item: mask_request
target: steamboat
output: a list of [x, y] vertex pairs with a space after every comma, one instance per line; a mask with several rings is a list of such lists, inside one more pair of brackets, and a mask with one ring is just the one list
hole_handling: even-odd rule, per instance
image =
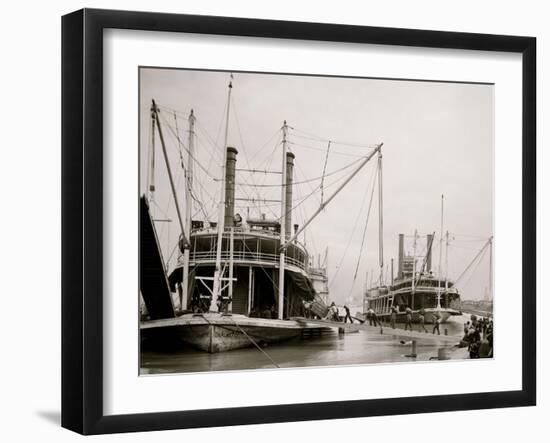
[[[384, 266], [382, 240], [382, 212], [380, 208], [379, 239], [379, 262], [380, 266], [378, 284], [367, 288], [364, 295], [363, 316], [371, 309], [381, 320], [389, 320], [394, 312], [396, 322], [405, 322], [408, 310], [412, 312], [412, 322], [418, 322], [423, 314], [425, 323], [434, 323], [437, 319], [441, 323], [447, 322], [451, 317], [462, 315], [461, 299], [457, 284], [471, 269], [477, 262], [478, 266], [482, 256], [489, 250], [489, 281], [492, 286], [492, 247], [493, 237], [489, 237], [478, 252], [455, 281], [448, 278], [448, 267], [449, 231], [443, 233], [443, 218], [444, 198], [442, 194], [441, 199], [441, 228], [439, 238], [439, 258], [438, 275], [434, 274], [432, 267], [432, 254], [435, 232], [426, 235], [425, 254], [419, 253], [419, 236], [417, 230], [414, 231], [413, 240], [412, 254], [405, 252], [405, 235], [401, 233], [398, 238], [398, 264], [397, 275], [394, 277], [393, 258], [391, 262], [391, 270], [389, 276], [384, 275]], [[445, 250], [445, 267], [441, 266], [443, 250]], [[388, 276], [390, 281], [386, 282]]]
[[[399, 234], [399, 248], [397, 277], [393, 279], [393, 271], [390, 284], [371, 288], [366, 291], [364, 311], [372, 308], [379, 318], [386, 320], [390, 318], [392, 307], [397, 310], [396, 317], [397, 322], [405, 322], [405, 311], [408, 306], [413, 312], [413, 321], [417, 321], [420, 312], [424, 313], [425, 323], [434, 323], [436, 313], [442, 323], [446, 322], [451, 316], [461, 315], [460, 304], [460, 294], [454, 283], [449, 279], [436, 277], [432, 269], [432, 252], [433, 234], [427, 234], [427, 252], [425, 256], [420, 258], [422, 262], [421, 270], [417, 270], [417, 265], [419, 258], [416, 254], [406, 255], [404, 251], [404, 234]], [[415, 232], [415, 246], [417, 239]]]
[[[328, 295], [326, 263], [314, 263], [299, 235], [331, 201], [376, 154], [380, 155], [381, 144], [373, 147], [369, 153], [349, 165], [354, 167], [339, 184], [336, 190], [322, 201], [318, 209], [301, 226], [293, 223], [294, 198], [293, 193], [295, 155], [288, 147], [288, 127], [286, 120], [281, 128], [282, 148], [281, 168], [273, 171], [237, 168], [239, 152], [236, 147], [228, 146], [229, 117], [233, 84], [231, 76], [227, 97], [222, 172], [218, 179], [220, 195], [216, 222], [205, 217], [201, 220], [192, 219], [192, 209], [194, 199], [193, 167], [201, 167], [194, 152], [195, 116], [192, 110], [188, 119], [188, 139], [184, 145], [176, 134], [177, 143], [187, 152], [186, 166], [182, 155], [181, 165], [185, 170], [185, 212], [180, 209], [178, 193], [168, 155], [163, 131], [165, 126], [160, 109], [153, 100], [151, 108], [151, 122], [152, 138], [148, 179], [148, 193], [140, 198], [140, 292], [142, 304], [141, 340], [164, 340], [169, 334], [202, 351], [213, 353], [251, 346], [261, 349], [264, 344], [278, 342], [300, 336], [304, 331], [323, 330], [327, 328], [305, 319], [305, 306], [318, 317], [326, 316]], [[154, 187], [155, 130], [160, 141], [178, 220], [179, 236], [177, 247], [179, 254], [176, 266], [169, 270], [163, 258], [151, 209]], [[246, 200], [236, 196], [237, 175], [244, 172], [280, 175], [280, 200], [254, 199], [263, 203], [274, 202], [280, 205], [280, 216], [269, 218], [264, 212], [255, 217], [248, 215], [244, 218], [235, 210], [236, 200]], [[330, 175], [323, 170], [321, 180]]]

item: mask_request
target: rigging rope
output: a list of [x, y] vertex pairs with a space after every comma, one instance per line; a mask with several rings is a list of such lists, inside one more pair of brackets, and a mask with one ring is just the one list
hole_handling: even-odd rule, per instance
[[344, 146], [362, 148], [373, 148], [373, 146], [368, 144], [350, 143], [351, 142], [336, 141], [333, 139], [324, 138], [308, 132], [299, 129], [295, 127], [289, 126], [292, 130], [305, 135], [294, 134], [295, 136], [315, 141], [327, 143], [327, 142], [331, 142], [332, 144]]
[[466, 268], [455, 281], [455, 286], [460, 280], [472, 266], [483, 253], [484, 255], [486, 248], [491, 244], [492, 236], [486, 243]]
[[[350, 168], [358, 163], [366, 157], [362, 157], [356, 160], [355, 160], [343, 167], [325, 174], [321, 176], [319, 176], [301, 181], [295, 181], [290, 185], [312, 182], [320, 180], [323, 182], [325, 178], [336, 174]], [[273, 187], [279, 187], [286, 186], [286, 184], [265, 184], [261, 185], [259, 184], [255, 187], [266, 187], [264, 188]], [[246, 183], [241, 183], [237, 182], [237, 184], [244, 185], [242, 186], [250, 185]]]
[[[214, 180], [218, 180], [217, 178], [210, 174], [210, 173], [207, 168], [202, 165], [194, 155], [190, 154], [189, 149], [182, 143], [181, 145], [184, 149], [190, 156], [193, 160], [199, 167], [202, 170], [210, 177]], [[161, 119], [163, 119], [163, 122], [165, 126], [169, 129], [172, 134], [176, 139], [178, 138], [177, 134], [174, 133], [174, 129], [171, 125], [167, 123], [161, 114], [158, 114]]]
[[[250, 159], [251, 163], [258, 155], [261, 152], [269, 145], [270, 145], [273, 140], [277, 135], [281, 136], [281, 129], [283, 128], [278, 128], [271, 136], [259, 149], [256, 153], [254, 153]], [[278, 141], [277, 142], [274, 149], [282, 142]]]
[[[233, 114], [235, 119], [236, 125], [243, 150], [243, 152], [248, 169], [252, 169], [250, 165], [250, 162], [248, 158], [247, 151], [241, 129], [237, 111], [237, 105], [235, 97], [233, 97]], [[251, 173], [250, 178], [252, 182], [252, 186], [255, 186], [254, 175]], [[250, 185], [243, 176], [243, 178], [249, 187]], [[258, 198], [260, 196], [258, 190]]]
[[324, 199], [324, 191], [323, 187], [327, 164], [328, 162], [329, 153], [331, 144], [329, 140], [327, 147], [327, 148], [324, 165], [323, 168], [321, 183], [320, 185], [321, 189], [321, 204], [323, 203]]
[[[292, 142], [287, 142], [291, 145], [303, 148], [315, 150], [323, 152], [327, 151], [324, 149], [326, 148], [313, 147], [315, 146], [307, 145], [302, 143]], [[357, 158], [362, 158], [366, 157], [364, 155], [345, 153], [338, 151], [337, 151], [333, 149], [332, 152], [337, 155], [350, 157]]]
[[280, 368], [280, 367], [269, 355], [269, 354], [260, 347], [245, 331], [246, 330], [242, 329], [240, 325], [231, 317], [231, 318], [237, 327], [249, 340], [252, 344], [268, 358], [275, 367]]
[[[288, 214], [292, 212], [301, 205], [318, 191], [319, 187], [313, 189], [311, 193], [307, 195], [297, 204], [290, 209], [286, 214]], [[339, 178], [325, 187], [326, 188], [333, 186], [339, 182], [345, 179], [346, 178], [345, 176]], [[280, 221], [282, 219], [282, 216], [278, 218], [275, 220]]]
[[[368, 224], [372, 206], [374, 191], [376, 187], [375, 184], [375, 178], [380, 172], [377, 168], [377, 172], [373, 176], [373, 182], [370, 198], [366, 219], [365, 226], [363, 232], [358, 258], [357, 265], [355, 271], [353, 282], [356, 280], [359, 267], [366, 235]], [[352, 288], [353, 290], [353, 285]]]
[[379, 169], [377, 168], [376, 172], [373, 176], [372, 186], [367, 214], [360, 247], [358, 257], [357, 263], [354, 275], [348, 296], [348, 298], [351, 297], [357, 278], [358, 271], [360, 264], [363, 249], [366, 236], [367, 228], [372, 206], [374, 191], [376, 187], [376, 178], [379, 173]]
[[[487, 252], [488, 248], [484, 249], [482, 254], [480, 255], [476, 265], [473, 267], [472, 271], [469, 276], [465, 283], [464, 282], [463, 287], [467, 286], [471, 280], [474, 274], [477, 269], [481, 264]], [[456, 287], [456, 283], [458, 279], [454, 282], [454, 286]]]
[[[353, 229], [343, 254], [335, 271], [333, 275], [329, 280], [329, 288], [331, 288], [337, 276], [349, 249], [352, 240], [358, 224], [360, 216], [367, 200], [368, 192], [365, 192], [363, 200], [359, 211], [356, 218]], [[377, 174], [373, 174], [372, 182], [371, 185], [374, 186], [374, 178]]]
[[[178, 143], [179, 148], [180, 164], [184, 174], [187, 174], [187, 170], [186, 170], [181, 149], [182, 146], [190, 156], [190, 157], [199, 167], [204, 168], [193, 155], [191, 155], [189, 150], [181, 141], [177, 132], [174, 132], [174, 128], [166, 122], [163, 117], [163, 121], [170, 131], [171, 135], [175, 137]], [[190, 194], [193, 200], [197, 202], [205, 216], [207, 216], [206, 210], [203, 206], [202, 202], [196, 197], [192, 188], [189, 188], [187, 183], [187, 186], [190, 191]], [[210, 195], [202, 185], [199, 180], [198, 183], [205, 192], [210, 196]], [[180, 176], [178, 176], [178, 183], [176, 187], [179, 187], [179, 180]]]

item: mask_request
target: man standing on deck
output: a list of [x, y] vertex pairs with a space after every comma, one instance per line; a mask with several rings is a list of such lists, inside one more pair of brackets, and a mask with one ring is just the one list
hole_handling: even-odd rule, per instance
[[395, 329], [396, 322], [398, 310], [396, 306], [392, 304], [391, 309], [390, 320], [392, 329]]
[[311, 318], [311, 312], [312, 302], [308, 302], [304, 300], [301, 302], [303, 303], [304, 313], [305, 318]]
[[406, 317], [405, 332], [409, 327], [412, 332], [412, 310], [408, 305], [405, 311], [406, 313]]
[[440, 335], [440, 331], [439, 326], [441, 322], [441, 317], [439, 313], [440, 312], [433, 312], [434, 324], [433, 330], [432, 333], [435, 334], [436, 329], [438, 334], [439, 335]]

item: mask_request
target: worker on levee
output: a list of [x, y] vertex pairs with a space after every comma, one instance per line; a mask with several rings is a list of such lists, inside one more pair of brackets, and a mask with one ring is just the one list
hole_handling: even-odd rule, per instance
[[392, 305], [391, 308], [390, 320], [392, 329], [395, 329], [396, 321], [397, 317], [398, 309], [395, 305]]
[[440, 328], [439, 328], [441, 321], [441, 315], [438, 313], [440, 312], [433, 312], [434, 324], [434, 325], [432, 333], [435, 334], [436, 329], [437, 330], [437, 334], [440, 335]]
[[332, 302], [324, 319], [326, 320], [339, 321], [338, 316], [338, 310], [334, 302]]
[[344, 305], [344, 309], [346, 314], [345, 315], [344, 319], [344, 323], [347, 323], [347, 319], [349, 318], [351, 324], [353, 324], [354, 323], [352, 318], [350, 314], [350, 310], [348, 306], [346, 305]]
[[405, 332], [409, 327], [412, 333], [412, 310], [411, 308], [407, 306], [406, 311], [405, 309], [406, 317]]
[[419, 312], [419, 317], [418, 315], [419, 321], [419, 332], [422, 328], [423, 331], [427, 333], [428, 332], [426, 328], [425, 327], [425, 312], [424, 308], [421, 308]]
[[369, 325], [372, 326], [382, 326], [375, 312], [372, 308], [369, 308], [367, 312], [367, 316], [369, 319]]

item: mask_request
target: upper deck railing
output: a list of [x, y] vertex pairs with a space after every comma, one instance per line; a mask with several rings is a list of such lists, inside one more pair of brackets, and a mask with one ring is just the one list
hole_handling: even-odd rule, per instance
[[[271, 266], [278, 267], [280, 258], [279, 253], [280, 238], [278, 233], [267, 230], [239, 228], [233, 228], [233, 262], [238, 263], [254, 263]], [[207, 228], [193, 231], [190, 238], [190, 253], [189, 258], [191, 265], [215, 263], [216, 258], [217, 229], [213, 228]], [[306, 249], [300, 242], [294, 242], [286, 248], [285, 264], [308, 272], [310, 260]], [[221, 260], [227, 263], [230, 259], [230, 228], [225, 228], [223, 236], [223, 246], [221, 254]], [[180, 256], [179, 265], [182, 261]]]
[[[242, 262], [253, 262], [266, 264], [273, 264], [278, 266], [279, 262], [279, 255], [267, 253], [248, 251], [233, 251], [233, 261], [237, 263]], [[215, 262], [216, 258], [216, 251], [196, 252], [190, 251], [190, 262], [195, 264], [202, 263]], [[294, 266], [306, 271], [307, 268], [305, 263], [290, 256], [285, 256], [285, 265]], [[227, 262], [231, 259], [229, 251], [222, 251], [221, 255], [221, 259], [223, 262]]]

